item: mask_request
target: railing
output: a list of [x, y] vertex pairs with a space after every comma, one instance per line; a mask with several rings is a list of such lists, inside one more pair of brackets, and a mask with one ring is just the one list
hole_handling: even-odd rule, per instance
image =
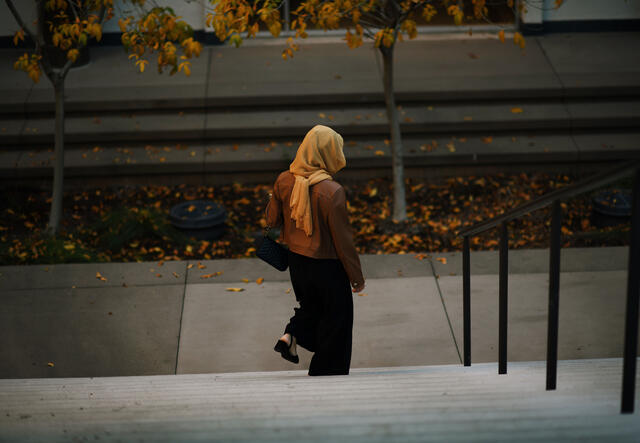
[[562, 210], [560, 201], [590, 191], [634, 173], [632, 204], [631, 237], [629, 252], [626, 310], [621, 413], [633, 413], [634, 403], [637, 349], [638, 345], [638, 326], [640, 283], [640, 161], [635, 161], [604, 171], [577, 183], [551, 192], [492, 219], [478, 224], [462, 231], [463, 241], [463, 310], [464, 366], [471, 366], [470, 263], [470, 252], [469, 237], [473, 236], [500, 225], [499, 262], [499, 343], [498, 370], [499, 374], [507, 374], [507, 329], [508, 283], [508, 222], [538, 209], [552, 205], [549, 283], [546, 390], [556, 389], [558, 335], [558, 314]]

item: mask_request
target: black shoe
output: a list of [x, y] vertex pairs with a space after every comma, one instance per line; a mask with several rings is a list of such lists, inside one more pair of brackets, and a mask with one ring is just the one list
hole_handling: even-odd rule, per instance
[[[289, 350], [290, 346], [286, 342], [282, 340], [278, 340], [274, 348], [275, 351], [280, 353], [283, 358], [289, 361], [294, 363], [298, 363], [299, 359], [298, 355], [291, 354]], [[293, 343], [293, 338], [292, 341]]]

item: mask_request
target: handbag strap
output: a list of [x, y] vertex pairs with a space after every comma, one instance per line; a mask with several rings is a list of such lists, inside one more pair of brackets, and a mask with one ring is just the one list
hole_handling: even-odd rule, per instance
[[[267, 212], [269, 208], [269, 204], [272, 197], [272, 193], [269, 193], [269, 201], [267, 201], [267, 204], [265, 208], [265, 220], [269, 219], [268, 218], [268, 216]], [[268, 236], [268, 234], [272, 227], [267, 224], [266, 225], [263, 231], [263, 236]]]

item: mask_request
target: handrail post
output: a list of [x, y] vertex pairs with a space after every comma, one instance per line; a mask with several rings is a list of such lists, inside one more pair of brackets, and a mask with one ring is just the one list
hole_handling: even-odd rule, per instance
[[499, 282], [499, 370], [499, 374], [507, 374], [507, 339], [508, 295], [508, 232], [507, 221], [501, 223], [500, 243]]
[[640, 169], [636, 169], [633, 186], [631, 228], [631, 239], [629, 249], [629, 260], [625, 328], [625, 338], [623, 368], [623, 381], [621, 413], [634, 413], [634, 403], [638, 333], [639, 298], [640, 294]]
[[554, 200], [552, 208], [551, 235], [550, 248], [549, 287], [548, 314], [547, 356], [546, 390], [556, 390], [557, 370], [558, 327], [559, 309], [560, 262], [561, 234], [562, 212], [561, 205], [559, 200]]
[[471, 366], [471, 327], [470, 304], [470, 252], [469, 237], [464, 235], [463, 242], [463, 328], [464, 348], [463, 352], [464, 356], [464, 366]]

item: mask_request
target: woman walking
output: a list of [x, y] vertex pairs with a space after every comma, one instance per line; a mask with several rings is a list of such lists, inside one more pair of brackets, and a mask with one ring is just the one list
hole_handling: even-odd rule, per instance
[[278, 340], [275, 349], [287, 360], [298, 363], [296, 344], [314, 353], [310, 363], [309, 375], [345, 375], [349, 373], [352, 345], [353, 305], [352, 292], [361, 292], [365, 286], [358, 255], [355, 249], [347, 212], [345, 190], [331, 177], [346, 165], [342, 137], [329, 127], [317, 125], [306, 134], [288, 171], [281, 173], [274, 184], [273, 195], [267, 207], [267, 225], [273, 227], [282, 226], [281, 238], [289, 247], [289, 271], [294, 292], [300, 307], [294, 309], [294, 315], [286, 326], [284, 335]]

